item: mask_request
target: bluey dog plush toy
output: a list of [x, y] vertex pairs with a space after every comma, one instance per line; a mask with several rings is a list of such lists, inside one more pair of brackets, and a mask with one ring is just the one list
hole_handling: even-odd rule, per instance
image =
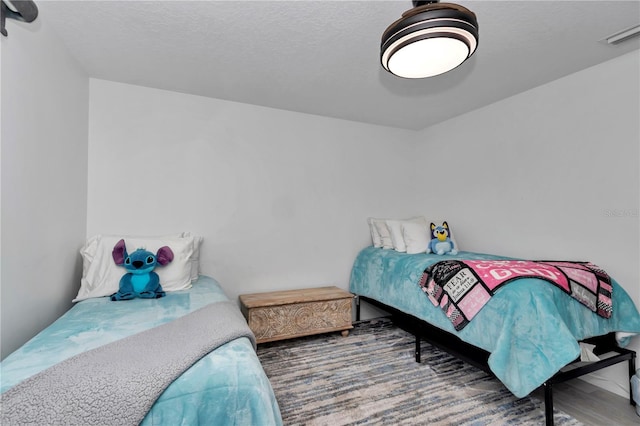
[[112, 254], [113, 258], [117, 266], [123, 266], [128, 272], [121, 277], [119, 284], [119, 291], [110, 296], [112, 301], [127, 300], [138, 297], [143, 298], [159, 298], [166, 295], [160, 284], [158, 274], [152, 271], [158, 265], [165, 265], [169, 263], [173, 260], [174, 255], [171, 249], [167, 246], [160, 247], [156, 255], [140, 247], [129, 255], [127, 252], [125, 242], [122, 238], [114, 247]]
[[437, 226], [433, 223], [431, 223], [431, 235], [432, 237], [426, 251], [428, 253], [434, 253], [439, 255], [448, 254], [456, 255], [458, 252], [453, 241], [450, 236], [449, 226], [445, 220], [441, 226]]

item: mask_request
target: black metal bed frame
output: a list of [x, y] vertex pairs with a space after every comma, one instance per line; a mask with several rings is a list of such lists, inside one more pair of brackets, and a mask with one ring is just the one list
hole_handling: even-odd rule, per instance
[[[355, 295], [356, 311], [356, 320], [360, 321], [360, 301], [363, 300], [390, 313], [395, 324], [415, 336], [415, 356], [416, 362], [420, 362], [421, 347], [420, 340], [422, 339], [460, 359], [494, 376], [488, 365], [489, 352], [465, 342], [458, 337], [411, 315], [369, 297]], [[541, 386], [544, 390], [545, 416], [546, 426], [554, 426], [553, 407], [553, 385], [558, 384], [628, 360], [629, 379], [634, 375], [636, 369], [635, 364], [636, 352], [631, 350], [619, 347], [616, 342], [614, 332], [607, 335], [584, 340], [585, 342], [596, 346], [593, 353], [600, 355], [611, 353], [615, 353], [615, 355], [584, 365], [558, 372]], [[630, 405], [636, 405], [630, 391]], [[569, 365], [579, 362], [579, 358]]]

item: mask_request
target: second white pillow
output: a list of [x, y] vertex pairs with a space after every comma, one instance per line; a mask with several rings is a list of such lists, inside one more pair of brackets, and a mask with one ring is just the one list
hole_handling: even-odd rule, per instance
[[430, 239], [430, 234], [427, 227], [426, 222], [424, 224], [415, 222], [407, 222], [402, 224], [402, 232], [406, 248], [406, 253], [409, 254], [425, 253]]
[[388, 227], [393, 248], [399, 252], [406, 252], [407, 250], [406, 244], [404, 238], [402, 228], [403, 224], [416, 223], [422, 225], [426, 230], [427, 225], [425, 217], [420, 216], [409, 219], [403, 220], [399, 220], [391, 219], [386, 221]]

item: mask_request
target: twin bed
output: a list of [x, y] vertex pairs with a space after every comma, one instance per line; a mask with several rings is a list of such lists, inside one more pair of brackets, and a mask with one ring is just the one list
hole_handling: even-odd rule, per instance
[[[108, 297], [86, 299], [80, 302], [51, 325], [2, 361], [2, 393], [51, 367], [80, 354], [184, 317], [201, 309], [227, 300], [220, 285], [210, 277], [200, 276], [190, 289], [171, 292], [161, 299], [135, 299], [124, 302], [111, 302]], [[247, 424], [282, 425], [279, 408], [269, 382], [256, 355], [252, 340], [247, 337], [239, 337], [224, 344], [203, 357], [171, 383], [153, 404], [140, 425]], [[68, 422], [63, 420], [60, 424], [93, 424], [99, 417], [87, 410], [83, 417], [70, 417]], [[126, 416], [120, 423], [114, 414], [109, 424], [132, 424]], [[29, 410], [44, 409], [35, 401], [26, 401]], [[14, 424], [12, 420], [5, 419], [7, 408], [3, 400], [3, 424]], [[78, 409], [81, 401], [66, 401], [70, 409]], [[127, 407], [115, 407], [98, 408], [99, 410], [114, 409], [118, 415]], [[138, 357], [155, 357], [156, 353], [139, 353]], [[81, 371], [90, 378], [94, 371]], [[123, 400], [115, 402], [126, 406], [129, 401]], [[96, 379], [88, 379], [90, 384]]]
[[90, 238], [80, 252], [83, 258], [83, 274], [75, 305], [56, 321], [1, 362], [0, 424], [47, 424], [84, 425], [96, 424], [145, 425], [241, 424], [282, 425], [281, 414], [270, 383], [255, 352], [256, 342], [235, 301], [229, 301], [221, 285], [213, 278], [199, 274], [199, 250], [201, 238], [184, 233], [163, 237], [125, 237], [128, 247], [144, 247], [155, 253], [160, 247], [169, 246], [174, 256], [169, 265], [156, 269], [167, 296], [154, 299], [136, 299], [112, 302], [109, 296], [118, 290], [118, 283], [125, 270], [115, 264], [112, 255], [113, 246], [122, 237], [100, 235]]
[[[354, 262], [350, 282], [350, 291], [357, 295], [356, 316], [359, 320], [360, 300], [365, 300], [393, 314], [396, 321], [416, 336], [416, 359], [419, 363], [420, 337], [440, 347], [496, 376], [515, 396], [524, 397], [541, 386], [545, 386], [545, 409], [547, 425], [553, 424], [552, 385], [621, 362], [628, 362], [630, 376], [635, 372], [635, 352], [622, 348], [630, 338], [628, 333], [640, 333], [640, 316], [633, 302], [624, 289], [611, 279], [613, 308], [610, 318], [602, 318], [557, 287], [537, 278], [522, 278], [512, 284], [501, 287], [467, 325], [458, 332], [442, 309], [431, 302], [419, 284], [426, 269], [439, 261], [467, 259], [481, 261], [506, 259], [498, 256], [461, 251], [455, 255], [407, 254], [388, 249], [369, 247], [361, 251]], [[601, 361], [573, 364], [585, 352], [592, 348], [578, 343], [598, 336], [604, 336], [590, 343], [604, 344], [604, 348], [595, 347]], [[612, 335], [617, 332], [617, 341]], [[565, 371], [559, 371], [570, 365]]]

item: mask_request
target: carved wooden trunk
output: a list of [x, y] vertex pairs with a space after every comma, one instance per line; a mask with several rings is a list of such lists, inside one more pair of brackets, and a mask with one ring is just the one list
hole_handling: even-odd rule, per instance
[[298, 337], [308, 335], [337, 331], [342, 331], [343, 336], [348, 336], [348, 330], [352, 328], [352, 305], [353, 295], [337, 287], [315, 288], [240, 295], [241, 310], [256, 338], [258, 343]]

